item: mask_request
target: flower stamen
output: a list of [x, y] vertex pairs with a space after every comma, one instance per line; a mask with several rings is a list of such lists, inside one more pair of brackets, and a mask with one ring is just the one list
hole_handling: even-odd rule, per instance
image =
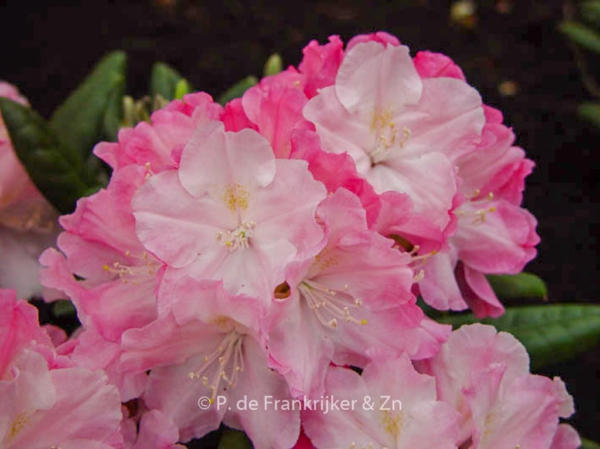
[[361, 308], [362, 302], [359, 298], [352, 298], [347, 292], [346, 286], [344, 286], [344, 292], [337, 292], [313, 281], [303, 281], [298, 288], [301, 294], [306, 300], [309, 306], [315, 313], [320, 323], [326, 326], [334, 329], [338, 327], [338, 320], [342, 320], [346, 322], [363, 325], [368, 324], [366, 319], [360, 320], [352, 316], [351, 309]]
[[143, 252], [141, 256], [134, 255], [127, 249], [125, 256], [139, 263], [136, 265], [126, 265], [119, 262], [115, 262], [110, 265], [104, 265], [103, 267], [104, 271], [117, 274], [123, 283], [130, 283], [133, 285], [140, 285], [140, 278], [142, 279], [156, 274], [159, 265], [152, 259], [146, 251]]
[[257, 224], [253, 221], [248, 222], [244, 221], [239, 227], [233, 231], [218, 232], [216, 236], [217, 242], [221, 242], [225, 246], [232, 252], [241, 249], [248, 249], [250, 244], [249, 240], [253, 230], [254, 230]]
[[[216, 349], [208, 355], [204, 356], [202, 365], [195, 371], [188, 373], [189, 379], [194, 380], [201, 379], [203, 385], [211, 390], [211, 403], [214, 402], [222, 380], [227, 384], [227, 387], [232, 388], [236, 385], [238, 373], [244, 372], [243, 354], [242, 350], [243, 336], [234, 330], [226, 335]], [[216, 366], [216, 370], [211, 380], [205, 375], [206, 371]]]

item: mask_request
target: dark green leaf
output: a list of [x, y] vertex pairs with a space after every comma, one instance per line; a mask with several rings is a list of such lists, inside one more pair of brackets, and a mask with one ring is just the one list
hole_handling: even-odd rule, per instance
[[123, 104], [124, 89], [114, 89], [108, 99], [103, 121], [103, 136], [110, 141], [116, 141], [117, 139], [119, 129], [123, 126], [124, 107]]
[[559, 26], [559, 30], [566, 35], [577, 44], [595, 52], [600, 53], [600, 35], [590, 28], [578, 22], [570, 21], [562, 21]]
[[247, 90], [252, 87], [258, 83], [258, 79], [253, 76], [248, 76], [237, 83], [229, 89], [223, 94], [219, 97], [218, 101], [221, 105], [225, 105], [225, 104], [233, 99], [241, 97], [245, 92]]
[[192, 89], [185, 79], [173, 68], [166, 64], [161, 62], [158, 62], [154, 64], [152, 71], [150, 89], [151, 96], [153, 99], [158, 95], [168, 101], [178, 98], [182, 98], [185, 93], [189, 93]]
[[600, 1], [595, 0], [593, 1], [586, 1], [581, 4], [581, 11], [583, 18], [592, 23], [600, 25]]
[[219, 444], [218, 449], [252, 449], [253, 445], [244, 432], [239, 431], [230, 429], [225, 429], [222, 434]]
[[497, 296], [501, 299], [511, 299], [533, 297], [537, 297], [547, 299], [547, 289], [543, 280], [534, 274], [524, 272], [514, 275], [488, 275], [487, 278]]
[[83, 194], [82, 197], [87, 197], [95, 194], [99, 192], [104, 186], [100, 185], [96, 185], [98, 186], [91, 187], [86, 190]]
[[600, 103], [594, 103], [588, 102], [590, 103], [585, 103], [579, 106], [578, 110], [578, 114], [583, 118], [591, 122], [596, 126], [600, 127]]
[[553, 305], [532, 306], [508, 308], [502, 317], [495, 319], [488, 318], [481, 320], [475, 318], [473, 314], [452, 315], [438, 318], [439, 322], [451, 324], [456, 328], [464, 324], [471, 324], [477, 322], [494, 325], [498, 330], [509, 332], [519, 339], [527, 349], [530, 355], [532, 363], [532, 369], [565, 361], [594, 347], [600, 340], [600, 306], [594, 305], [570, 304], [557, 304]]
[[92, 184], [91, 176], [87, 175], [79, 154], [69, 147], [62, 145], [43, 118], [33, 110], [4, 98], [0, 98], [0, 108], [14, 148], [17, 155], [25, 167], [35, 185], [62, 214], [72, 212], [76, 202]]
[[276, 53], [270, 56], [267, 60], [265, 64], [263, 72], [264, 72], [264, 76], [268, 76], [275, 75], [281, 72], [283, 68], [283, 62], [281, 56]]
[[49, 122], [51, 128], [65, 146], [69, 146], [77, 151], [83, 159], [87, 158], [96, 143], [105, 136], [105, 130], [114, 136], [122, 117], [121, 99], [124, 93], [125, 85], [126, 55], [120, 51], [109, 53], [100, 61], [86, 78], [70, 96], [54, 112]]
[[68, 315], [72, 315], [76, 314], [76, 310], [73, 304], [70, 300], [58, 300], [53, 303], [53, 312], [54, 316], [59, 317]]
[[600, 449], [600, 444], [594, 442], [590, 440], [582, 438], [582, 444], [581, 449]]
[[423, 311], [427, 316], [435, 320], [436, 319], [441, 316], [449, 315], [447, 311], [440, 311], [430, 306], [426, 303], [425, 302], [421, 296], [420, 295], [417, 299], [417, 304]]

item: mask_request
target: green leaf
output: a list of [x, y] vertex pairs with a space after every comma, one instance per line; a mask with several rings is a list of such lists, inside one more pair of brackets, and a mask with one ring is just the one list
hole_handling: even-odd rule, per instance
[[579, 45], [595, 52], [600, 53], [600, 35], [590, 28], [578, 22], [570, 21], [562, 21], [559, 26], [559, 30], [573, 41]]
[[116, 141], [117, 139], [119, 129], [122, 127], [123, 122], [124, 110], [123, 103], [124, 89], [114, 89], [108, 99], [103, 120], [103, 136], [110, 141]]
[[421, 296], [417, 296], [417, 304], [429, 318], [431, 318], [435, 320], [439, 317], [448, 315], [448, 311], [440, 311], [430, 306], [426, 303], [425, 302]]
[[241, 97], [245, 92], [247, 90], [252, 87], [258, 83], [258, 79], [254, 76], [248, 76], [237, 83], [220, 96], [218, 100], [219, 103], [224, 106], [225, 104], [233, 99]]
[[189, 93], [192, 89], [188, 82], [181, 76], [177, 70], [166, 64], [161, 62], [157, 62], [153, 66], [150, 85], [150, 92], [153, 99], [158, 95], [168, 101], [182, 98], [184, 94]]
[[221, 438], [219, 442], [218, 449], [252, 449], [253, 445], [244, 432], [239, 431], [230, 429], [225, 429], [222, 434]]
[[581, 4], [581, 13], [584, 19], [585, 19], [591, 23], [600, 25], [600, 1], [595, 0], [593, 1], [586, 1]]
[[266, 62], [263, 70], [264, 76], [268, 76], [275, 75], [281, 72], [283, 68], [283, 60], [279, 54], [275, 53], [268, 58]]
[[181, 100], [186, 94], [191, 93], [193, 89], [186, 79], [182, 78], [183, 79], [180, 79], [175, 87], [175, 90], [174, 99], [179, 100]]
[[578, 110], [578, 114], [583, 118], [591, 122], [596, 126], [600, 127], [600, 103], [595, 103], [589, 102], [583, 104], [579, 106]]
[[62, 145], [43, 118], [33, 110], [4, 98], [0, 98], [0, 108], [14, 148], [17, 155], [25, 167], [35, 185], [62, 214], [73, 212], [76, 202], [93, 184], [91, 176], [87, 175], [79, 154], [70, 147]]
[[98, 62], [92, 71], [70, 96], [55, 110], [49, 122], [51, 128], [65, 146], [70, 146], [86, 159], [97, 142], [105, 135], [105, 130], [111, 135], [115, 135], [122, 117], [121, 99], [124, 93], [125, 85], [126, 56], [124, 52], [117, 51], [108, 54]]
[[480, 320], [469, 314], [452, 315], [438, 318], [439, 322], [452, 325], [456, 328], [464, 324], [471, 324], [477, 322], [494, 325], [498, 330], [512, 333], [527, 349], [530, 355], [533, 369], [565, 361], [594, 347], [600, 340], [600, 306], [584, 304], [558, 304], [554, 305], [531, 306], [507, 308], [506, 312], [502, 317], [495, 319], [488, 318]]
[[593, 441], [583, 438], [582, 439], [582, 445], [580, 449], [600, 449], [600, 444], [596, 443]]
[[497, 296], [502, 299], [512, 299], [534, 297], [538, 297], [547, 299], [547, 288], [543, 280], [534, 274], [524, 272], [514, 275], [488, 275], [487, 278]]
[[55, 317], [60, 317], [68, 315], [72, 315], [76, 314], [76, 310], [73, 304], [70, 300], [58, 300], [53, 303], [53, 313]]

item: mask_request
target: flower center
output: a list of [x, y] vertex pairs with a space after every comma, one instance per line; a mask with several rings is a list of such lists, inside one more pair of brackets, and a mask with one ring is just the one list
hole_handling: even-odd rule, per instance
[[382, 427], [384, 431], [395, 439], [397, 439], [403, 426], [402, 412], [398, 411], [382, 410], [380, 413], [380, 420]]
[[401, 133], [396, 125], [393, 121], [393, 112], [389, 109], [385, 109], [374, 113], [371, 124], [370, 129], [375, 138], [373, 149], [368, 153], [371, 160], [371, 165], [373, 166], [385, 160], [393, 148], [403, 148], [410, 138], [411, 134], [410, 128], [404, 127]]
[[231, 252], [232, 252], [238, 249], [244, 249], [249, 248], [249, 239], [257, 224], [253, 221], [247, 222], [243, 221], [241, 225], [236, 229], [234, 231], [218, 232], [216, 238], [217, 241], [223, 243], [223, 245], [229, 248]]
[[228, 209], [234, 212], [238, 209], [241, 210], [246, 210], [248, 207], [250, 199], [250, 193], [246, 187], [240, 184], [234, 184], [227, 185], [224, 191], [222, 196], [222, 200]]
[[[211, 392], [211, 401], [213, 401], [217, 395], [221, 381], [225, 382], [229, 388], [233, 388], [236, 383], [238, 373], [243, 372], [244, 368], [242, 350], [243, 340], [243, 336], [234, 330], [225, 335], [223, 339], [216, 349], [211, 354], [203, 356], [203, 364], [196, 371], [188, 373], [188, 377], [192, 380], [201, 379], [204, 386], [209, 388]], [[214, 372], [210, 378], [206, 375], [210, 368], [214, 369]]]
[[138, 285], [147, 278], [155, 275], [158, 269], [159, 265], [145, 250], [141, 256], [133, 255], [130, 251], [126, 251], [125, 254], [128, 258], [133, 259], [134, 264], [130, 265], [126, 265], [119, 262], [115, 262], [111, 265], [103, 265], [104, 270], [118, 275], [123, 283], [130, 283], [134, 285]]
[[[474, 196], [470, 198], [464, 205], [468, 207], [462, 207], [454, 211], [455, 215], [460, 218], [472, 218], [471, 224], [484, 224], [488, 213], [492, 213], [496, 211], [496, 207], [492, 206], [490, 207], [486, 205], [494, 199], [494, 194], [490, 191], [488, 195], [481, 199], [473, 199], [480, 194], [477, 189]], [[470, 206], [475, 206], [476, 204], [481, 207], [468, 210]]]
[[31, 417], [31, 412], [23, 412], [16, 415], [11, 425], [5, 443], [11, 443], [24, 428]]
[[306, 280], [299, 285], [298, 289], [300, 293], [305, 299], [310, 307], [315, 313], [320, 323], [331, 328], [337, 328], [339, 319], [346, 322], [363, 325], [368, 324], [366, 319], [360, 320], [352, 316], [351, 310], [360, 308], [362, 304], [361, 300], [357, 298], [353, 298], [348, 294], [349, 286], [344, 285], [344, 292], [338, 292], [328, 288], [317, 282]]

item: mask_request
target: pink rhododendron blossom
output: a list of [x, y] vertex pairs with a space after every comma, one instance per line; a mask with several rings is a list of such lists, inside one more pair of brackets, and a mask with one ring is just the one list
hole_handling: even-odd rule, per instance
[[290, 135], [293, 129], [314, 129], [313, 125], [304, 119], [302, 110], [308, 100], [302, 91], [297, 88], [290, 88], [279, 82], [277, 77], [267, 77], [260, 84], [249, 89], [242, 98], [242, 103], [245, 113], [251, 122], [255, 125], [258, 132], [269, 141], [276, 157], [281, 158], [288, 158], [291, 148]]
[[458, 415], [449, 404], [436, 400], [435, 378], [417, 373], [413, 367], [408, 357], [404, 355], [398, 358], [383, 360], [377, 360], [367, 365], [361, 375], [349, 369], [331, 366], [327, 372], [326, 384], [327, 400], [347, 401], [344, 411], [344, 405], [333, 407], [325, 413], [319, 409], [303, 411], [302, 417], [304, 430], [315, 446], [321, 449], [354, 448], [386, 448], [393, 449], [418, 448], [457, 449], [456, 441], [458, 433], [457, 420]]
[[[41, 296], [41, 286], [37, 278], [39, 267], [37, 259], [42, 251], [54, 243], [58, 230], [56, 220], [59, 215], [36, 188], [15, 153], [7, 130], [0, 114], [0, 253], [3, 259], [0, 265], [0, 287], [16, 289], [21, 297]], [[0, 81], [0, 97], [5, 97], [26, 106], [28, 105], [27, 100], [21, 96], [15, 87], [5, 82]]]
[[447, 77], [467, 81], [461, 68], [454, 63], [449, 57], [440, 53], [436, 53], [428, 51], [419, 51], [416, 55], [413, 60], [416, 69], [421, 78], [432, 78]]
[[[357, 173], [355, 164], [348, 154], [329, 153], [322, 150], [319, 137], [314, 131], [304, 130], [296, 130], [291, 135], [292, 150], [289, 158], [305, 160], [308, 164], [309, 169], [315, 179], [323, 183], [329, 193], [335, 193], [339, 188], [343, 188], [358, 196], [365, 211], [369, 228], [372, 228], [377, 220], [382, 203], [380, 195], [376, 194], [371, 185]], [[395, 218], [402, 222], [407, 221], [412, 211], [412, 204], [407, 197], [403, 197], [404, 203], [397, 209]]]
[[525, 158], [522, 150], [513, 146], [514, 134], [502, 124], [502, 117], [493, 109], [486, 107], [486, 120], [482, 140], [475, 151], [457, 159], [458, 173], [461, 179], [460, 191], [465, 199], [453, 212], [457, 219], [455, 233], [448, 238], [448, 246], [439, 254], [428, 260], [424, 267], [425, 275], [419, 286], [423, 298], [431, 305], [439, 309], [463, 310], [469, 306], [480, 317], [501, 315], [504, 309], [496, 297], [483, 274], [518, 273], [536, 254], [535, 245], [540, 241], [534, 229], [537, 223], [534, 217], [520, 206], [525, 177], [530, 173], [533, 163]]
[[315, 449], [314, 445], [312, 443], [308, 437], [306, 435], [303, 430], [302, 430], [298, 439], [298, 440], [292, 449]]
[[313, 216], [316, 206], [325, 196], [325, 188], [314, 180], [303, 161], [275, 159], [269, 143], [253, 130], [246, 129], [237, 133], [225, 132], [220, 122], [214, 122], [204, 127], [199, 127], [191, 141], [184, 148], [179, 169], [163, 172], [152, 177], [137, 193], [133, 203], [138, 235], [145, 246], [175, 270], [168, 269], [165, 276], [182, 276], [176, 269], [197, 279], [223, 279], [225, 288], [232, 293], [242, 292], [268, 302], [275, 287], [284, 281], [284, 268], [306, 251], [311, 252], [321, 243], [323, 232]]
[[246, 128], [257, 130], [257, 126], [249, 119], [244, 110], [242, 103], [242, 98], [237, 98], [232, 100], [225, 105], [225, 110], [221, 118], [224, 124], [226, 131], [240, 131]]
[[116, 343], [105, 338], [92, 326], [85, 329], [81, 329], [76, 338], [66, 342], [57, 350], [67, 350], [71, 361], [77, 365], [93, 370], [104, 371], [110, 383], [118, 388], [120, 394], [121, 402], [127, 402], [140, 396], [145, 390], [148, 380], [146, 373], [131, 373], [123, 370], [121, 364], [122, 347], [120, 339]]
[[355, 36], [349, 40], [346, 47], [346, 51], [350, 51], [352, 48], [361, 43], [372, 42], [376, 42], [382, 44], [384, 47], [388, 45], [395, 46], [399, 46], [400, 42], [398, 38], [386, 32], [382, 31], [377, 32], [368, 34], [363, 34]]
[[53, 345], [49, 336], [38, 324], [38, 316], [36, 308], [23, 301], [16, 299], [16, 292], [12, 290], [0, 289], [0, 327], [2, 331], [0, 335], [0, 378], [11, 377], [9, 367], [12, 360], [24, 349], [33, 349], [45, 357], [47, 364], [54, 364], [54, 356]]
[[432, 333], [422, 328], [423, 314], [410, 290], [413, 274], [409, 266], [410, 256], [395, 249], [393, 241], [367, 229], [364, 211], [356, 197], [344, 189], [340, 189], [320, 204], [317, 214], [325, 225], [327, 244], [315, 258], [293, 267], [288, 276], [289, 297], [273, 305], [268, 325], [270, 357], [274, 367], [286, 376], [293, 394], [313, 397], [322, 395], [326, 369], [330, 362], [340, 365], [364, 366], [368, 361], [367, 351], [372, 347], [383, 348], [391, 354], [398, 355], [405, 351], [415, 358], [427, 357], [436, 353], [446, 333], [443, 327]]
[[[175, 287], [175, 294], [179, 301], [173, 307], [172, 313], [143, 328], [127, 331], [123, 337], [123, 369], [135, 372], [150, 370], [150, 381], [144, 397], [147, 404], [172, 419], [179, 429], [182, 441], [201, 436], [217, 428], [221, 422], [233, 428], [242, 429], [249, 435], [256, 447], [290, 448], [297, 439], [299, 432], [299, 411], [276, 411], [262, 407], [257, 410], [239, 410], [235, 407], [226, 407], [245, 397], [262, 402], [266, 396], [281, 399], [290, 398], [287, 385], [282, 377], [267, 367], [267, 357], [262, 344], [258, 325], [262, 312], [250, 298], [243, 296], [229, 296], [220, 283], [183, 278]], [[203, 397], [207, 402], [205, 407], [197, 405]]]
[[[310, 100], [304, 110], [305, 117], [314, 123], [327, 151], [349, 153], [355, 161], [360, 174], [366, 177], [378, 193], [393, 189], [408, 194], [413, 202], [416, 212], [424, 214], [436, 227], [443, 229], [450, 221], [449, 213], [453, 205], [453, 198], [456, 193], [456, 179], [452, 164], [460, 156], [473, 150], [479, 141], [484, 120], [481, 100], [477, 92], [465, 83], [451, 78], [421, 79], [405, 46], [384, 46], [376, 42], [367, 42], [357, 45], [346, 53], [337, 75], [335, 85], [322, 89], [319, 94]], [[373, 73], [382, 74], [374, 78]]]
[[[533, 168], [499, 111], [484, 105], [457, 65], [445, 55], [422, 51], [413, 58], [395, 36], [380, 32], [353, 37], [345, 47], [337, 35], [323, 45], [310, 41], [299, 66], [268, 77], [222, 108], [206, 93], [189, 94], [152, 114], [150, 121], [120, 130], [118, 143], [100, 142], [93, 152], [114, 169], [108, 187], [78, 201], [76, 211], [59, 219], [64, 229], [55, 248], [46, 250], [40, 258], [46, 301], [71, 298], [82, 326], [69, 337], [55, 327], [40, 328], [35, 308], [0, 289], [0, 446], [36, 448], [41, 434], [63, 447], [170, 449], [224, 426], [245, 431], [256, 448], [575, 449], [580, 441], [576, 431], [559, 421], [573, 414], [573, 402], [561, 380], [531, 375], [526, 350], [513, 336], [480, 324], [454, 331], [426, 317], [416, 303], [417, 294], [436, 309], [462, 310], [470, 307], [477, 316], [499, 316], [504, 310], [486, 278], [486, 274], [519, 273], [536, 252], [535, 218], [521, 206], [525, 178]], [[0, 250], [4, 228], [17, 236], [20, 208], [30, 212], [28, 196], [6, 202], [4, 179], [31, 185], [0, 164]], [[345, 401], [352, 407], [320, 409], [309, 406], [316, 399]], [[0, 125], [0, 162], [13, 151]], [[237, 404], [254, 400], [259, 407], [242, 409]], [[274, 401], [297, 406], [276, 408]]]
[[452, 334], [437, 356], [419, 365], [422, 371], [434, 375], [437, 383], [438, 397], [452, 405], [461, 413], [461, 434], [459, 445], [465, 444], [472, 449], [490, 449], [502, 447], [549, 448], [556, 432], [560, 417], [567, 418], [574, 412], [572, 399], [568, 394], [562, 381], [557, 378], [553, 380], [529, 373], [529, 359], [525, 348], [510, 334], [496, 331], [493, 326], [476, 325], [464, 326]]
[[[42, 273], [42, 281], [46, 286], [67, 292], [69, 297], [77, 304], [80, 319], [86, 326], [93, 325], [106, 339], [118, 342], [124, 330], [145, 325], [156, 317], [156, 300], [154, 292], [157, 287], [157, 276], [164, 265], [145, 249], [137, 238], [131, 204], [133, 195], [146, 180], [145, 171], [142, 167], [131, 165], [116, 171], [108, 187], [92, 196], [78, 201], [76, 212], [62, 217], [60, 221], [65, 230], [59, 237], [57, 244], [66, 257], [51, 254], [51, 249], [41, 257], [42, 263], [50, 267]], [[72, 273], [84, 280], [78, 282], [74, 280]]]
[[20, 448], [43, 449], [53, 446], [67, 448], [83, 447], [108, 449], [124, 447], [119, 427], [122, 418], [118, 393], [115, 387], [108, 384], [105, 374], [74, 366], [67, 361], [55, 362], [58, 357], [49, 338], [38, 325], [36, 309], [22, 300], [17, 301], [13, 291], [0, 290], [0, 391], [0, 445], [7, 449]]
[[553, 439], [550, 449], [576, 449], [581, 447], [581, 439], [577, 432], [574, 428], [567, 424], [560, 424], [558, 427]]
[[122, 424], [122, 430], [125, 440], [125, 447], [129, 449], [185, 449], [186, 446], [175, 444], [179, 439], [179, 432], [173, 422], [163, 414], [157, 410], [145, 410], [140, 416], [127, 418]]
[[183, 100], [176, 100], [170, 103], [164, 108], [153, 113], [151, 117], [151, 123], [141, 122], [134, 128], [124, 128], [120, 130], [118, 143], [102, 142], [94, 148], [94, 153], [114, 169], [119, 169], [127, 165], [134, 164], [147, 167], [150, 172], [155, 173], [177, 165], [172, 159], [172, 153], [175, 148], [184, 146], [191, 138], [197, 126], [220, 118], [223, 113], [223, 109], [219, 104], [215, 104], [209, 94], [201, 92], [184, 96]]
[[317, 41], [313, 40], [303, 49], [303, 58], [298, 67], [300, 72], [304, 77], [305, 82], [304, 91], [308, 98], [311, 98], [317, 94], [319, 89], [334, 84], [335, 78], [344, 54], [343, 43], [338, 36], [330, 36], [328, 44], [320, 45]]

